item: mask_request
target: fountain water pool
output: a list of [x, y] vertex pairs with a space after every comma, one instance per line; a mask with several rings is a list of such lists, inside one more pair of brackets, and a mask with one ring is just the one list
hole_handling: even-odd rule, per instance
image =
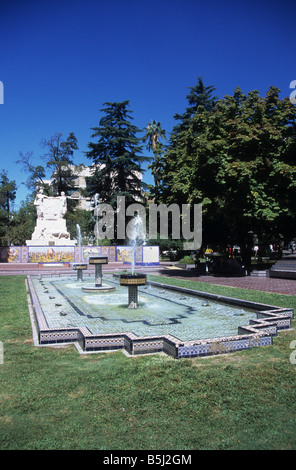
[[[214, 302], [205, 305], [205, 300], [179, 294], [154, 287], [147, 289], [139, 287], [139, 301], [138, 308], [132, 311], [128, 309], [128, 298], [126, 288], [121, 286], [115, 280], [111, 281], [109, 277], [107, 282], [117, 288], [111, 293], [92, 294], [81, 292], [81, 283], [77, 284], [70, 279], [53, 278], [46, 281], [46, 291], [39, 280], [34, 280], [34, 285], [50, 327], [76, 327], [85, 326], [89, 328], [93, 334], [130, 331], [139, 336], [169, 334], [173, 335], [182, 340], [204, 339], [210, 337], [222, 336], [236, 333], [239, 325], [248, 320], [255, 317], [254, 313], [240, 308], [230, 307]], [[55, 299], [48, 299], [54, 295]], [[66, 314], [61, 316], [60, 311]]]
[[28, 276], [28, 283], [34, 305], [40, 344], [48, 344], [73, 341], [80, 344], [81, 350], [85, 352], [92, 351], [122, 349], [134, 354], [163, 351], [175, 357], [191, 357], [201, 355], [217, 354], [250, 347], [271, 344], [271, 339], [279, 328], [289, 328], [293, 310], [289, 309], [275, 309], [271, 306], [258, 306], [260, 316], [253, 310], [241, 306], [227, 305], [186, 293], [166, 289], [162, 286], [139, 286], [138, 309], [128, 309], [128, 299], [126, 287], [120, 286], [117, 279], [107, 275], [108, 283], [116, 287], [115, 291], [104, 293], [86, 293], [82, 288], [85, 282], [75, 282], [74, 278], [54, 277], [41, 279]]

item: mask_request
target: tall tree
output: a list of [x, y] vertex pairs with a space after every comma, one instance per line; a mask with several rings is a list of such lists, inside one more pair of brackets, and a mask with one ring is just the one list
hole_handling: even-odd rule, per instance
[[19, 152], [19, 158], [17, 161], [17, 163], [22, 165], [22, 171], [29, 174], [26, 183], [27, 188], [31, 190], [35, 191], [36, 187], [41, 187], [48, 192], [49, 189], [46, 184], [44, 180], [46, 176], [44, 167], [41, 165], [34, 165], [33, 160], [32, 162], [33, 156], [33, 152], [25, 152], [27, 153]]
[[174, 127], [171, 134], [169, 142], [158, 169], [162, 183], [159, 193], [160, 199], [164, 202], [172, 202], [187, 203], [187, 195], [193, 176], [193, 168], [192, 153], [190, 148], [195, 138], [197, 138], [201, 130], [192, 127], [192, 121], [195, 116], [201, 113], [208, 112], [214, 109], [217, 98], [213, 94], [215, 88], [212, 86], [206, 86], [203, 81], [202, 77], [198, 77], [197, 85], [189, 88], [190, 92], [186, 97], [188, 104], [183, 114], [175, 114], [174, 118], [179, 121]]
[[167, 182], [167, 199], [178, 196], [182, 190], [182, 198], [191, 203], [203, 203], [203, 225], [205, 229], [203, 239], [209, 242], [236, 242], [244, 246], [250, 232], [256, 233], [261, 241], [270, 239], [280, 232], [288, 238], [292, 236], [295, 221], [296, 187], [296, 167], [295, 163], [296, 143], [296, 109], [286, 97], [282, 101], [279, 97], [280, 90], [271, 86], [265, 97], [261, 97], [257, 90], [249, 92], [247, 96], [237, 87], [232, 96], [226, 96], [217, 102], [214, 108], [201, 110], [195, 113], [187, 130], [183, 130], [179, 139], [177, 134], [175, 155], [177, 162], [172, 158], [172, 152], [165, 155]]
[[56, 194], [61, 194], [62, 190], [67, 195], [73, 190], [75, 177], [72, 170], [71, 165], [73, 165], [73, 151], [78, 149], [77, 139], [73, 132], [71, 132], [65, 142], [62, 139], [62, 133], [57, 133], [48, 140], [43, 139], [42, 142], [43, 147], [47, 148], [48, 152], [42, 157], [46, 160], [46, 165], [52, 172], [52, 183], [53, 189]]
[[15, 200], [16, 194], [16, 184], [14, 180], [9, 180], [7, 175], [7, 171], [2, 170], [0, 174], [0, 222], [1, 244], [10, 246], [11, 242], [11, 238], [10, 231], [12, 211], [11, 210], [11, 203]]
[[[41, 165], [34, 165], [33, 160], [33, 152], [24, 153], [20, 152], [18, 161], [22, 166], [22, 170], [29, 174], [26, 184], [29, 189], [35, 191], [37, 187], [42, 187], [47, 195], [57, 195], [64, 191], [67, 195], [71, 192], [74, 186], [75, 175], [73, 173], [71, 166], [73, 163], [73, 151], [78, 149], [77, 137], [71, 132], [66, 140], [62, 140], [62, 133], [57, 133], [48, 140], [42, 139], [41, 143], [42, 147], [47, 149], [47, 153], [41, 157], [45, 162], [45, 166]], [[45, 182], [45, 178], [49, 171], [52, 182], [51, 187]]]
[[26, 200], [21, 202], [20, 207], [13, 214], [13, 219], [11, 225], [11, 242], [15, 245], [26, 245], [26, 240], [30, 239], [35, 227], [36, 221], [36, 208], [34, 205], [34, 198], [32, 194], [26, 198]]
[[147, 125], [145, 134], [142, 141], [147, 142], [147, 148], [150, 152], [151, 148], [155, 156], [159, 153], [159, 149], [160, 141], [161, 138], [166, 138], [164, 129], [162, 129], [161, 123], [154, 120], [152, 122]]
[[[163, 144], [161, 143], [161, 139], [166, 139], [166, 132], [162, 127], [160, 122], [153, 121], [147, 125], [144, 137], [143, 136], [143, 141], [148, 143], [146, 146], [149, 151], [152, 150], [154, 155], [154, 160], [151, 165], [148, 166], [148, 169], [151, 169], [152, 174], [154, 178], [156, 192], [161, 183], [161, 179], [160, 177], [161, 171], [160, 172], [161, 165], [161, 157], [164, 152]], [[154, 195], [157, 197], [157, 194]]]
[[141, 164], [151, 159], [139, 155], [143, 152], [137, 133], [141, 131], [131, 123], [132, 118], [130, 114], [132, 111], [128, 109], [129, 101], [122, 102], [106, 102], [101, 110], [105, 115], [100, 119], [98, 127], [92, 128], [93, 132], [91, 137], [96, 138], [96, 142], [90, 142], [88, 146], [90, 150], [86, 153], [87, 157], [91, 159], [96, 166], [95, 174], [91, 177], [87, 179], [88, 188], [91, 195], [98, 193], [103, 201], [113, 205], [116, 201], [116, 197], [120, 195], [126, 197], [127, 204], [142, 199], [142, 174], [143, 170]]
[[204, 86], [203, 78], [199, 76], [196, 86], [189, 87], [190, 92], [186, 97], [189, 105], [183, 114], [175, 114], [174, 118], [177, 120], [182, 120], [178, 127], [180, 129], [188, 128], [190, 125], [192, 117], [197, 113], [199, 108], [201, 108], [206, 111], [209, 111], [213, 109], [217, 100], [217, 96], [213, 96], [213, 92], [217, 89], [213, 86]]

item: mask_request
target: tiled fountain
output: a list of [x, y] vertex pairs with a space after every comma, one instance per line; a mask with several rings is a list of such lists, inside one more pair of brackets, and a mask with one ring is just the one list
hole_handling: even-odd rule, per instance
[[175, 358], [203, 356], [221, 354], [272, 344], [272, 338], [282, 329], [290, 329], [293, 310], [220, 296], [162, 284], [148, 280], [146, 275], [136, 272], [133, 261], [131, 272], [120, 275], [107, 275], [103, 282], [102, 266], [109, 261], [105, 257], [92, 257], [88, 262], [95, 265], [95, 279], [92, 285], [89, 278], [94, 274], [86, 273], [88, 280], [73, 276], [28, 276], [27, 281], [30, 297], [30, 306], [33, 335], [36, 346], [74, 343], [81, 354], [103, 351], [112, 351], [120, 349], [131, 355], [161, 352], [168, 354]]

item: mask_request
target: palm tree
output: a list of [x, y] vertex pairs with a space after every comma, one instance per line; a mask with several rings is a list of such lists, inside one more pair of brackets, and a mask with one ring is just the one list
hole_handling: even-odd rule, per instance
[[147, 124], [145, 136], [144, 135], [143, 140], [144, 142], [148, 140], [147, 148], [150, 152], [151, 148], [155, 156], [157, 153], [159, 141], [161, 137], [165, 139], [166, 139], [165, 132], [164, 128], [163, 130], [159, 121], [157, 124], [155, 120], [151, 121], [153, 122]]
[[159, 140], [162, 138], [166, 140], [165, 130], [162, 127], [160, 122], [153, 121], [146, 126], [146, 132], [143, 138], [143, 142], [148, 141], [146, 147], [149, 151], [152, 150], [154, 154], [154, 162], [147, 168], [151, 168], [152, 173], [154, 177], [156, 187], [160, 184], [159, 172], [160, 166], [160, 159], [163, 152], [163, 147]]

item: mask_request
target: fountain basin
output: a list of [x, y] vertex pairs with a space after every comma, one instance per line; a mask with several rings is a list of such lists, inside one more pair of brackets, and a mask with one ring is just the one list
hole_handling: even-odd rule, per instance
[[127, 286], [128, 288], [128, 308], [133, 309], [138, 308], [138, 287], [141, 286], [146, 285], [146, 280], [147, 282], [146, 276], [145, 274], [141, 274], [135, 273], [137, 274], [124, 274], [120, 276], [120, 285], [123, 286]]
[[94, 285], [95, 286], [89, 285], [83, 286], [82, 289], [85, 292], [93, 293], [98, 292], [109, 292], [115, 290], [115, 287], [107, 284], [102, 284], [98, 286]]
[[[117, 283], [115, 279], [110, 281], [117, 289], [111, 293], [81, 295], [81, 286], [69, 277], [27, 276], [31, 300], [31, 307], [35, 315], [31, 328], [37, 328], [35, 336], [37, 345], [65, 343], [73, 342], [80, 353], [121, 349], [132, 355], [159, 352], [163, 352], [175, 358], [203, 356], [221, 354], [272, 344], [272, 338], [279, 330], [291, 328], [291, 318], [293, 318], [293, 309], [281, 308], [238, 299], [223, 297], [213, 294], [198, 292], [184, 288], [165, 285], [150, 281], [148, 287], [140, 288], [139, 308], [134, 310], [127, 309], [127, 297], [125, 288]], [[210, 305], [204, 306], [206, 299]], [[246, 309], [253, 309], [249, 313]]]
[[74, 270], [86, 270], [87, 268], [87, 264], [85, 263], [73, 263], [72, 267], [73, 267]]
[[108, 264], [108, 257], [106, 256], [94, 256], [89, 258], [89, 264], [100, 265], [104, 264]]
[[147, 281], [147, 276], [144, 274], [140, 274], [136, 273], [138, 274], [124, 274], [120, 275], [120, 285], [128, 286], [131, 285], [135, 285], [139, 286], [146, 285]]
[[77, 280], [79, 281], [83, 281], [83, 270], [86, 270], [87, 268], [87, 264], [85, 263], [73, 263], [72, 268], [77, 271]]

